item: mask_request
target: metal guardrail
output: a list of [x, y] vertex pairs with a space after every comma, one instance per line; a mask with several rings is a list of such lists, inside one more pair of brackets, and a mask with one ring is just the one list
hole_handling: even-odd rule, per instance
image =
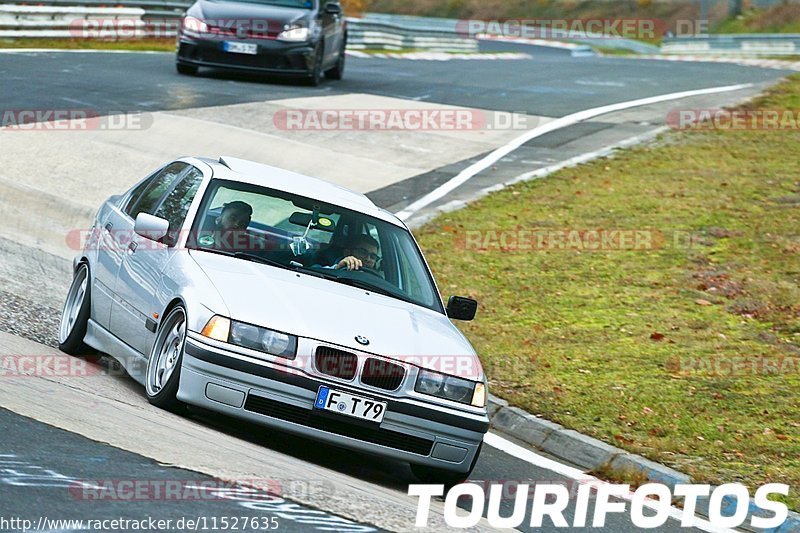
[[[465, 38], [464, 32], [467, 26], [464, 20], [440, 18], [371, 13], [366, 13], [362, 19], [366, 22], [379, 22], [402, 25], [406, 27], [425, 29], [437, 29], [443, 31], [459, 33]], [[616, 49], [632, 51], [636, 53], [649, 54], [659, 54], [659, 47], [635, 40], [592, 34], [586, 34], [581, 36], [577, 35], [569, 42], [592, 46], [599, 46]], [[556, 45], [562, 41], [553, 40], [552, 44]]]
[[414, 26], [408, 26], [404, 24], [388, 23], [366, 18], [360, 19], [348, 18], [348, 47], [355, 50], [368, 49], [388, 50], [417, 49], [432, 51], [478, 51], [478, 41], [459, 35], [454, 28], [450, 29]]
[[[139, 8], [77, 7], [50, 7], [7, 5], [0, 5], [0, 38], [27, 37], [62, 38], [75, 37], [91, 26], [94, 38], [106, 38], [118, 36], [122, 30], [131, 37], [144, 37], [146, 33], [146, 24], [142, 19], [146, 10]], [[111, 33], [107, 27], [112, 26]]]
[[[103, 0], [45, 0], [50, 6], [28, 6], [0, 4], [0, 37], [93, 38], [107, 38], [176, 37], [179, 21], [190, 2], [167, 0], [126, 0], [126, 5], [136, 7], [108, 8]], [[452, 28], [424, 26], [406, 22], [405, 24], [389, 23], [380, 20], [348, 18], [349, 38], [349, 48], [357, 50], [369, 49], [388, 50], [416, 49], [430, 51], [449, 51], [468, 52], [478, 50], [478, 41], [460, 35]], [[68, 3], [72, 6], [61, 5]]]
[[665, 38], [660, 50], [664, 54], [735, 56], [753, 57], [758, 56], [800, 55], [800, 34], [723, 34], [699, 36]]

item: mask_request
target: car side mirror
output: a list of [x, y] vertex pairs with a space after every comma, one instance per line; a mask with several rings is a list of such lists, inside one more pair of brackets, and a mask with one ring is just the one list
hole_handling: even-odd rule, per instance
[[169, 230], [169, 223], [167, 220], [142, 212], [137, 215], [134, 229], [135, 233], [145, 238], [155, 241], [159, 241], [165, 237]]
[[342, 8], [340, 4], [336, 2], [327, 2], [324, 7], [325, 13], [335, 15], [340, 15], [342, 12]]
[[446, 310], [447, 316], [452, 319], [456, 320], [471, 321], [475, 318], [478, 306], [478, 302], [476, 300], [469, 298], [457, 296], [451, 296], [449, 299]]

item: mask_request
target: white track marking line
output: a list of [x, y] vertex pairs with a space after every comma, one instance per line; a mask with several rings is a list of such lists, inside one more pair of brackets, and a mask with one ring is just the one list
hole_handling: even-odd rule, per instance
[[415, 213], [421, 209], [442, 198], [478, 174], [496, 163], [501, 159], [531, 140], [556, 130], [605, 114], [637, 107], [695, 96], [735, 91], [751, 87], [754, 84], [740, 84], [734, 85], [673, 93], [607, 105], [578, 112], [559, 118], [533, 129], [507, 144], [501, 147], [467, 168], [450, 180], [411, 204], [396, 214], [401, 220], [407, 220]]
[[[576, 468], [558, 462], [542, 456], [530, 450], [516, 444], [494, 433], [490, 432], [484, 436], [484, 442], [488, 445], [516, 458], [565, 477], [595, 486], [607, 483]], [[717, 527], [705, 519], [695, 516], [690, 526], [711, 533], [736, 533], [735, 530]], [[682, 510], [671, 506], [670, 517], [680, 521], [683, 514]], [[656, 505], [645, 500], [645, 506], [655, 510]], [[634, 493], [630, 493], [622, 499], [630, 501]]]

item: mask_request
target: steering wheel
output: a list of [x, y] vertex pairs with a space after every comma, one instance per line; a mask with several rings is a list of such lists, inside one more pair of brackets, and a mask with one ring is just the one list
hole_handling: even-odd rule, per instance
[[357, 271], [360, 272], [364, 272], [378, 277], [382, 279], [383, 279], [383, 277], [379, 271], [375, 269], [364, 266], [363, 266]]

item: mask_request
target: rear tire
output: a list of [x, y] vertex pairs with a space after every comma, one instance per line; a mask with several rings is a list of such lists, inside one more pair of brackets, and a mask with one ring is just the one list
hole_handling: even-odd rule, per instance
[[176, 65], [176, 69], [179, 74], [193, 76], [197, 74], [198, 70], [197, 66], [180, 63], [178, 62]]
[[454, 472], [449, 470], [417, 464], [410, 464], [412, 472], [419, 481], [425, 484], [443, 484], [447, 488], [463, 483], [468, 480], [477, 463], [477, 461], [482, 449], [483, 443], [481, 442], [468, 471], [464, 472]]
[[186, 310], [179, 304], [171, 310], [161, 323], [148, 360], [145, 381], [147, 397], [150, 403], [160, 408], [172, 411], [182, 411], [185, 405], [177, 399], [180, 375], [187, 329]]
[[76, 270], [63, 309], [59, 327], [59, 349], [68, 354], [76, 356], [88, 355], [94, 352], [83, 341], [86, 334], [90, 312], [90, 280], [88, 264], [81, 263]]

